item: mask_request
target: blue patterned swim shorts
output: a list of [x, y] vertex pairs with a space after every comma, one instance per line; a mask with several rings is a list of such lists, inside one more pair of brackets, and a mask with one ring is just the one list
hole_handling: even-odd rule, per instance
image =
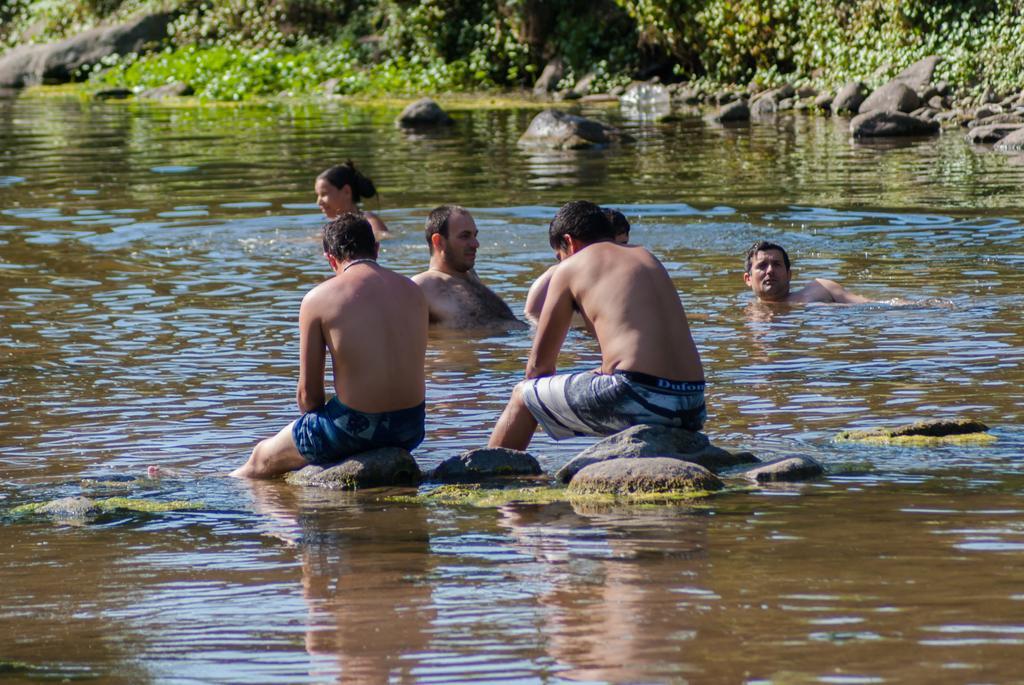
[[325, 467], [334, 465], [355, 454], [383, 447], [399, 447], [410, 451], [420, 444], [424, 438], [425, 414], [425, 402], [411, 408], [388, 412], [374, 413], [361, 412], [343, 405], [335, 396], [323, 405], [302, 415], [292, 426], [292, 435], [298, 451], [311, 464]]

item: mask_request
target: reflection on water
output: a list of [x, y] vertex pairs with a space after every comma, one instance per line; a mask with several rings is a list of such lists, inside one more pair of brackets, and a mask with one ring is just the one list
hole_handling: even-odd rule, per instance
[[[891, 149], [851, 145], [841, 121], [786, 116], [747, 127], [721, 128], [686, 113], [673, 122], [630, 116], [616, 109], [589, 111], [631, 131], [637, 142], [610, 150], [544, 153], [515, 146], [531, 111], [459, 112], [453, 132], [411, 137], [392, 127], [393, 111], [324, 104], [209, 108], [99, 103], [56, 98], [0, 101], [0, 507], [68, 495], [113, 496], [84, 488], [80, 479], [143, 474], [150, 463], [176, 469], [172, 476], [124, 485], [131, 497], [202, 501], [202, 510], [167, 514], [111, 513], [87, 522], [0, 518], [5, 647], [0, 650], [0, 670], [22, 678], [83, 677], [109, 682], [613, 682], [1002, 681], [1014, 676], [1022, 628], [1022, 408], [1024, 226], [1016, 199], [1024, 171], [1005, 156], [969, 152], [958, 135]], [[834, 473], [818, 484], [720, 496], [692, 509], [511, 504], [498, 510], [396, 504], [371, 493], [307, 493], [278, 484], [247, 484], [220, 477], [244, 459], [254, 442], [294, 418], [298, 305], [304, 292], [330, 274], [315, 236], [321, 221], [310, 190], [316, 172], [350, 156], [373, 178], [382, 196], [369, 203], [397, 234], [382, 246], [382, 261], [409, 276], [427, 266], [422, 224], [432, 205], [453, 201], [472, 207], [480, 228], [479, 276], [521, 313], [529, 284], [553, 262], [545, 228], [559, 203], [579, 196], [618, 207], [632, 222], [631, 239], [657, 253], [677, 282], [707, 369], [710, 438], [766, 456], [812, 453]], [[530, 334], [430, 332], [427, 439], [415, 455], [425, 468], [485, 440], [526, 363]], [[794, 258], [795, 282], [826, 276], [880, 302], [866, 305], [769, 308], [752, 303], [742, 283], [742, 254], [761, 237], [786, 244]], [[837, 430], [971, 414], [993, 425], [999, 442], [987, 447], [887, 448], [832, 443]], [[561, 367], [596, 367], [600, 353], [591, 337], [571, 331]], [[531, 447], [551, 473], [589, 441], [555, 443], [540, 435]]]

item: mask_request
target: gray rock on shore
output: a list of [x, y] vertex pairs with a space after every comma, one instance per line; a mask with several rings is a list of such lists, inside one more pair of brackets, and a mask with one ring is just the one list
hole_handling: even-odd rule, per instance
[[654, 457], [641, 459], [617, 459], [591, 464], [578, 472], [567, 488], [570, 494], [604, 494], [621, 495], [681, 494], [722, 489], [723, 484], [719, 478], [704, 467], [675, 459]]
[[862, 114], [874, 111], [885, 111], [909, 113], [920, 107], [922, 103], [915, 90], [902, 81], [891, 81], [872, 92], [861, 104], [857, 111]]
[[854, 138], [858, 139], [867, 138], [916, 136], [930, 135], [940, 131], [940, 125], [938, 121], [928, 121], [899, 112], [878, 110], [860, 114], [850, 121], [850, 130]]
[[937, 64], [943, 59], [939, 56], [932, 55], [924, 58], [907, 67], [895, 76], [891, 81], [898, 81], [905, 84], [915, 91], [921, 91], [931, 85], [933, 77]]
[[995, 145], [995, 149], [1004, 152], [1015, 152], [1024, 151], [1024, 130], [1018, 129], [1001, 140]]
[[0, 58], [0, 88], [19, 88], [47, 83], [63, 83], [71, 81], [78, 70], [87, 65], [93, 65], [110, 56], [146, 52], [149, 47], [167, 38], [167, 27], [175, 16], [171, 13], [157, 13], [144, 16], [127, 23], [114, 26], [103, 26], [88, 30], [62, 41], [47, 44], [23, 45], [13, 49]]
[[996, 143], [1003, 139], [1010, 134], [1020, 129], [1024, 128], [1024, 124], [996, 124], [980, 126], [972, 128], [965, 136], [968, 143], [973, 144], [991, 144]]
[[183, 82], [176, 82], [148, 89], [138, 94], [138, 98], [143, 99], [162, 99], [170, 97], [185, 97], [193, 94], [193, 88], [189, 85]]
[[546, 64], [540, 75], [534, 85], [533, 90], [534, 95], [544, 95], [556, 89], [559, 82], [563, 78], [565, 69], [564, 61], [559, 57], [555, 57]]
[[859, 81], [850, 81], [841, 88], [836, 95], [831, 104], [832, 111], [837, 114], [853, 114], [857, 113], [861, 105], [867, 96], [867, 88], [865, 84]]
[[285, 475], [285, 481], [293, 485], [324, 488], [334, 490], [353, 490], [372, 487], [405, 485], [410, 486], [418, 485], [422, 478], [419, 467], [409, 452], [400, 448], [381, 448], [352, 456], [334, 467], [326, 468], [311, 465]]
[[517, 476], [537, 476], [542, 474], [542, 470], [536, 459], [529, 452], [503, 448], [480, 448], [466, 451], [459, 455], [448, 459], [439, 464], [430, 476], [430, 480], [447, 483], [474, 482], [498, 477]]
[[588, 118], [570, 114], [560, 110], [548, 109], [537, 114], [519, 140], [520, 145], [540, 146], [557, 149], [578, 149], [603, 146], [616, 142], [632, 140], [629, 136], [622, 133], [616, 128]]
[[730, 468], [745, 463], [758, 462], [757, 458], [748, 453], [732, 453], [724, 449], [711, 445], [706, 435], [681, 429], [641, 424], [607, 437], [584, 450], [562, 467], [556, 474], [556, 479], [563, 483], [570, 483], [581, 470], [592, 464], [618, 459], [631, 460], [642, 458], [663, 457], [694, 463], [714, 471]]
[[396, 119], [396, 124], [403, 128], [424, 128], [450, 125], [454, 123], [451, 117], [432, 98], [422, 98], [405, 107]]

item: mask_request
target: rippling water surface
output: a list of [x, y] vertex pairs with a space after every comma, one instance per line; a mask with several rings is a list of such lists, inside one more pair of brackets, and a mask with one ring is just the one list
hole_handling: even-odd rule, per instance
[[[0, 509], [77, 494], [200, 502], [199, 509], [159, 514], [107, 513], [85, 523], [0, 515], [1, 672], [24, 682], [55, 678], [105, 682], [588, 682], [1009, 682], [1024, 678], [1019, 656], [1024, 645], [1024, 409], [1023, 166], [1018, 159], [968, 147], [954, 130], [933, 141], [881, 146], [853, 145], [841, 121], [793, 116], [739, 128], [716, 128], [689, 112], [661, 124], [604, 109], [586, 112], [627, 128], [637, 142], [619, 149], [566, 153], [526, 151], [515, 144], [533, 111], [456, 110], [453, 130], [431, 135], [406, 135], [393, 127], [394, 110], [285, 103], [244, 107], [139, 105], [35, 97], [0, 102]], [[382, 196], [367, 203], [397, 234], [383, 246], [382, 262], [410, 276], [427, 266], [422, 220], [434, 205], [453, 201], [472, 208], [481, 231], [479, 275], [520, 312], [530, 283], [552, 262], [545, 227], [559, 204], [579, 197], [620, 208], [634, 225], [631, 237], [664, 260], [682, 295], [709, 378], [709, 435], [715, 443], [771, 456], [804, 452], [827, 464], [831, 475], [812, 484], [734, 492], [692, 506], [651, 508], [512, 504], [498, 509], [393, 503], [373, 494], [303, 492], [275, 483], [249, 484], [223, 478], [258, 441], [294, 418], [298, 306], [303, 293], [330, 273], [318, 247], [312, 181], [319, 170], [351, 156], [375, 182]], [[428, 438], [415, 454], [424, 468], [485, 441], [525, 363], [530, 335], [432, 332], [428, 360]], [[760, 237], [782, 242], [794, 256], [795, 278], [830, 277], [879, 303], [770, 310], [752, 303], [742, 284], [742, 253]], [[869, 447], [832, 442], [838, 430], [964, 415], [986, 420], [999, 440], [991, 446]], [[531, 448], [551, 473], [589, 442], [538, 438]], [[600, 353], [591, 339], [571, 332], [561, 366], [595, 365]], [[145, 474], [149, 464], [169, 470], [165, 478], [119, 485], [102, 481]]]

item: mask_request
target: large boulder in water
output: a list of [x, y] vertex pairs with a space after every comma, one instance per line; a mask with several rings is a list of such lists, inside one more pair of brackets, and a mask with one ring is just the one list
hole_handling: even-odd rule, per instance
[[612, 460], [591, 464], [577, 473], [567, 488], [570, 494], [609, 494], [622, 496], [637, 495], [678, 494], [719, 490], [724, 486], [718, 477], [702, 466], [670, 458], [656, 458]]
[[327, 468], [312, 465], [285, 475], [285, 481], [291, 484], [337, 490], [353, 490], [372, 487], [417, 485], [422, 477], [419, 467], [408, 451], [400, 448], [381, 448], [354, 455], [337, 465]]
[[850, 130], [854, 138], [918, 136], [934, 134], [940, 130], [940, 123], [936, 121], [929, 121], [899, 112], [889, 111], [871, 111], [854, 117], [850, 123]]
[[579, 471], [592, 464], [615, 459], [628, 459], [664, 457], [698, 464], [713, 471], [717, 471], [746, 463], [757, 462], [757, 458], [748, 453], [735, 454], [721, 448], [711, 445], [706, 435], [679, 428], [640, 424], [603, 439], [581, 452], [557, 472], [556, 477], [560, 482], [570, 483]]
[[519, 140], [521, 145], [533, 145], [559, 149], [577, 149], [607, 145], [612, 142], [630, 139], [615, 128], [594, 120], [553, 109], [548, 109], [537, 114]]
[[131, 53], [142, 53], [167, 37], [167, 28], [174, 16], [172, 13], [158, 13], [144, 16], [128, 23], [115, 26], [98, 27], [56, 43], [19, 46], [0, 58], [0, 88], [9, 87], [18, 88], [52, 82], [61, 83], [71, 81], [78, 70], [87, 65], [93, 65], [112, 55], [125, 55]]
[[536, 476], [541, 474], [542, 470], [536, 459], [527, 452], [504, 448], [480, 448], [466, 451], [459, 455], [446, 460], [436, 467], [431, 476], [431, 480], [448, 483], [463, 482], [474, 482], [498, 477], [515, 476]]
[[396, 124], [403, 128], [421, 128], [452, 125], [454, 120], [431, 98], [421, 98], [404, 108], [396, 120]]

